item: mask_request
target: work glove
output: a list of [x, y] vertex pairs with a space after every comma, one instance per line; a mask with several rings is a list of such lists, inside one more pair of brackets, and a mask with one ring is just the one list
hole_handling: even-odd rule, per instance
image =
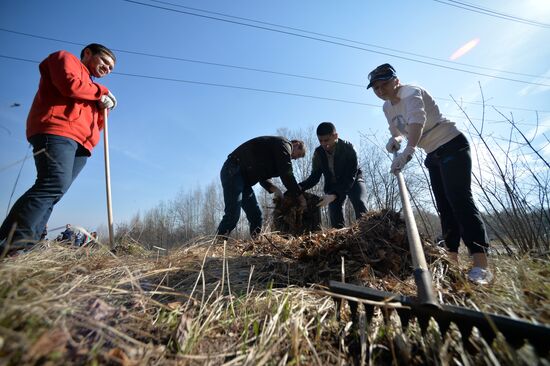
[[317, 205], [317, 207], [324, 207], [326, 206], [335, 200], [336, 200], [337, 196], [334, 194], [325, 194], [321, 199]]
[[402, 137], [398, 136], [399, 137], [394, 137], [392, 136], [388, 141], [386, 145], [386, 149], [389, 153], [398, 152], [401, 147], [401, 145]]
[[284, 197], [283, 193], [280, 189], [276, 187], [272, 187], [271, 192], [273, 195], [274, 193], [274, 197], [279, 199], [283, 199]]
[[411, 146], [407, 146], [403, 151], [404, 152], [396, 154], [392, 162], [390, 172], [397, 175], [412, 158], [413, 153], [414, 155], [415, 147]]
[[100, 102], [100, 106], [105, 109], [106, 108], [111, 110], [115, 108], [117, 104], [117, 101], [113, 94], [109, 91], [107, 95], [105, 95], [101, 96]]

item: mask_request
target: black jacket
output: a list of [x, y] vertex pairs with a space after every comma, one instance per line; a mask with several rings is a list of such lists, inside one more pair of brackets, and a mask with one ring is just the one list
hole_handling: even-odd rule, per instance
[[268, 192], [273, 185], [269, 178], [280, 177], [284, 185], [291, 195], [298, 195], [302, 192], [293, 174], [291, 154], [292, 150], [292, 145], [290, 141], [282, 137], [272, 136], [262, 136], [250, 140], [244, 143], [231, 153], [228, 157], [238, 163], [245, 182], [251, 186], [259, 182]]
[[312, 161], [312, 170], [310, 176], [305, 180], [299, 184], [303, 190], [310, 189], [319, 182], [321, 175], [324, 175], [324, 192], [328, 194], [335, 194], [339, 197], [345, 196], [349, 192], [356, 180], [362, 178], [362, 172], [358, 166], [357, 155], [351, 143], [338, 138], [334, 151], [334, 177], [329, 169], [327, 155], [322, 146], [317, 147], [314, 153]]

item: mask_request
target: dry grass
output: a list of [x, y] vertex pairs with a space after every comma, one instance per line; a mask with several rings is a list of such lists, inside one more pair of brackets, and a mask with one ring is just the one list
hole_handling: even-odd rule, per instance
[[[434, 323], [423, 336], [415, 324], [403, 331], [394, 316], [386, 323], [378, 313], [366, 329], [349, 323], [349, 311], [343, 311], [342, 320], [337, 320], [334, 301], [320, 290], [328, 279], [340, 280], [343, 260], [346, 281], [404, 294], [414, 294], [414, 281], [410, 278], [404, 224], [390, 212], [372, 213], [353, 228], [287, 238], [269, 233], [254, 241], [238, 241], [215, 245], [207, 238], [195, 241], [192, 245], [159, 257], [133, 244], [125, 244], [114, 254], [103, 248], [87, 250], [48, 244], [22, 255], [0, 261], [0, 365], [40, 364], [57, 365], [81, 364], [168, 365], [345, 365], [363, 361], [368, 364], [549, 364], [548, 358], [539, 358], [528, 345], [516, 351], [498, 338], [491, 346], [474, 334], [468, 348], [460, 340], [460, 333], [454, 328], [443, 338]], [[436, 289], [445, 303], [480, 309], [546, 323], [550, 322], [550, 286], [547, 280], [550, 271], [549, 258], [515, 258], [500, 256], [492, 258], [496, 280], [490, 287], [476, 287], [466, 282], [467, 257], [459, 268], [451, 266], [436, 248], [426, 247]]]

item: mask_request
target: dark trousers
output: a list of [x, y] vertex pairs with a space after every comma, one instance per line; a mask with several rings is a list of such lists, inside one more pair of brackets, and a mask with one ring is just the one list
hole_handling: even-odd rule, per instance
[[485, 229], [480, 213], [474, 202], [471, 189], [471, 176], [472, 164], [469, 143], [462, 134], [427, 155], [424, 165], [428, 168], [432, 187], [440, 217], [443, 234], [447, 248], [452, 252], [458, 252], [461, 237], [471, 253], [484, 253], [488, 247]]
[[228, 158], [221, 169], [220, 176], [223, 189], [224, 203], [225, 204], [224, 215], [217, 229], [217, 234], [228, 236], [236, 226], [240, 217], [241, 208], [243, 209], [249, 222], [250, 228], [250, 233], [253, 237], [260, 232], [262, 224], [262, 214], [252, 187], [245, 182], [238, 163]]
[[356, 180], [349, 192], [345, 195], [339, 197], [334, 201], [330, 203], [328, 207], [331, 226], [334, 228], [343, 228], [345, 225], [343, 207], [346, 197], [349, 197], [354, 209], [356, 219], [360, 218], [367, 210], [366, 205], [367, 197], [365, 181], [361, 178]]
[[39, 237], [44, 231], [54, 205], [58, 202], [67, 191], [86, 163], [89, 153], [86, 149], [72, 139], [54, 135], [37, 135], [30, 138], [34, 154], [43, 148], [45, 151], [34, 156], [37, 175], [34, 185], [16, 201], [0, 228], [0, 239], [6, 239], [14, 226], [15, 227], [12, 243], [14, 247], [29, 247], [41, 238]]

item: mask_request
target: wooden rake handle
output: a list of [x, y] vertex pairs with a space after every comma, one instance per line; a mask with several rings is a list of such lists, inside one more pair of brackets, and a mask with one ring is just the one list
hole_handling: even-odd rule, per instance
[[109, 149], [108, 134], [108, 108], [103, 109], [104, 127], [104, 147], [105, 169], [106, 190], [107, 202], [108, 225], [109, 233], [109, 238], [110, 248], [113, 249], [114, 247], [114, 242], [113, 219], [112, 211], [111, 194], [110, 171]]
[[[414, 276], [417, 287], [417, 300], [422, 304], [434, 306], [439, 306], [434, 293], [431, 276], [426, 261], [415, 219], [413, 214], [408, 191], [406, 187], [404, 177], [402, 172], [398, 171], [396, 175], [403, 209], [403, 214], [405, 219], [408, 239], [414, 270]], [[394, 159], [397, 154], [397, 152], [394, 152]]]

